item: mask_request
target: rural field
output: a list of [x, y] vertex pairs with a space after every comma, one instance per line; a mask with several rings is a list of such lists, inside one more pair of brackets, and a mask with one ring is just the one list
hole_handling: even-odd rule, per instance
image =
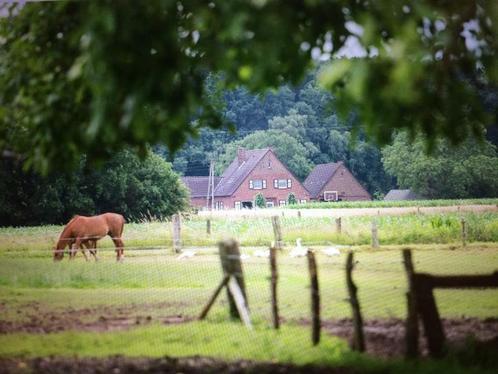
[[[274, 239], [270, 220], [263, 218], [212, 218], [212, 233], [207, 235], [205, 217], [184, 217], [182, 224], [182, 240], [184, 249], [197, 253], [192, 258], [180, 259], [172, 250], [171, 222], [128, 223], [124, 228], [125, 262], [116, 264], [112, 242], [107, 238], [98, 243], [100, 262], [85, 262], [81, 253], [72, 261], [53, 262], [51, 249], [63, 227], [53, 226], [0, 229], [0, 358], [7, 369], [41, 364], [34, 358], [58, 356], [51, 365], [65, 367], [64, 357], [78, 356], [83, 360], [95, 357], [189, 357], [199, 355], [211, 357], [214, 371], [223, 359], [250, 368], [253, 360], [282, 365], [321, 365], [373, 370], [385, 368], [402, 372], [416, 368], [397, 360], [403, 355], [406, 279], [401, 253], [402, 248], [412, 248], [415, 270], [437, 274], [488, 274], [498, 269], [498, 212], [441, 214], [414, 214], [376, 217], [381, 248], [371, 248], [371, 217], [347, 217], [342, 220], [342, 233], [336, 233], [335, 219], [330, 217], [280, 217], [285, 247], [278, 255], [279, 284], [278, 291], [282, 328], [277, 332], [271, 328], [270, 271], [268, 258], [254, 256]], [[470, 335], [482, 341], [498, 337], [498, 290], [436, 290], [436, 300], [450, 342], [461, 345]], [[229, 236], [240, 241], [244, 272], [253, 331], [229, 319], [226, 297], [222, 294], [204, 321], [196, 319], [223, 276], [215, 243]], [[311, 345], [309, 276], [305, 257], [291, 258], [289, 253], [301, 237], [304, 245], [316, 249], [321, 300], [322, 342], [316, 348]], [[346, 288], [344, 267], [347, 251], [354, 251], [355, 267], [353, 274], [364, 319], [368, 356], [349, 351], [348, 342], [352, 334], [351, 309]], [[462, 364], [451, 361], [422, 363], [440, 368], [466, 371]], [[331, 245], [338, 246], [342, 254], [329, 257], [322, 251]], [[461, 218], [467, 225], [466, 247], [462, 245]], [[101, 365], [126, 365], [126, 361], [99, 361]], [[159, 360], [156, 365], [169, 365]]]

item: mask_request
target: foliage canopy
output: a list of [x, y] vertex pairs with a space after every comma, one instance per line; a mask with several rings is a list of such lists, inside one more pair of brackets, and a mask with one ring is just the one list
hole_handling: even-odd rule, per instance
[[212, 1], [208, 2], [152, 0], [138, 4], [132, 0], [82, 2], [28, 3], [14, 16], [0, 19], [1, 58], [0, 63], [0, 149], [5, 154], [19, 154], [30, 165], [43, 172], [61, 167], [77, 167], [80, 154], [87, 154], [90, 161], [106, 159], [127, 144], [144, 153], [149, 144], [164, 143], [174, 152], [203, 126], [223, 127], [216, 111], [219, 101], [207, 99], [205, 93], [207, 72], [222, 73], [223, 78], [215, 89], [220, 90], [242, 84], [254, 92], [287, 83], [298, 83], [315, 62], [340, 56], [348, 46], [357, 45], [358, 59], [335, 59], [321, 70], [321, 84], [337, 96], [339, 107], [345, 112], [355, 108], [369, 135], [381, 143], [389, 142], [393, 129], [404, 128], [425, 133], [430, 143], [439, 135], [460, 142], [470, 133], [482, 138], [484, 127], [496, 119], [496, 106], [487, 109], [481, 94], [498, 82], [497, 40], [498, 30], [498, 4], [492, 1], [466, 0], [455, 2], [426, 0], [397, 2], [303, 1]]

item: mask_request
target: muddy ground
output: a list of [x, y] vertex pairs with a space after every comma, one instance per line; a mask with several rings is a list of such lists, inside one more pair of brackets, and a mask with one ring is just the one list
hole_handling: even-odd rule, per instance
[[0, 374], [7, 373], [30, 373], [28, 372], [61, 374], [74, 373], [103, 373], [107, 374], [134, 373], [193, 373], [197, 374], [204, 373], [279, 373], [308, 373], [312, 374], [325, 373], [353, 373], [352, 369], [323, 367], [309, 365], [299, 366], [266, 362], [256, 362], [244, 360], [229, 362], [202, 357], [149, 359], [143, 358], [127, 358], [118, 356], [101, 359], [44, 358], [29, 360], [12, 359], [6, 360], [0, 360]]
[[[138, 307], [133, 305], [114, 307], [106, 306], [78, 309], [72, 308], [56, 311], [42, 311], [35, 302], [28, 308], [22, 308], [29, 311], [16, 320], [0, 320], [0, 334], [22, 332], [40, 334], [72, 330], [99, 332], [123, 330], [153, 323], [170, 324], [189, 323], [195, 317], [178, 314], [174, 315], [166, 315], [157, 314], [158, 310], [165, 309], [168, 305], [158, 304], [142, 304]], [[392, 318], [390, 319], [372, 319], [364, 321], [364, 329], [367, 352], [378, 357], [389, 358], [403, 356], [404, 342], [404, 320]], [[443, 319], [444, 331], [449, 342], [454, 345], [462, 345], [469, 336], [479, 341], [489, 341], [498, 337], [498, 318], [490, 318], [482, 320], [474, 318], [460, 318], [456, 319]], [[322, 320], [322, 331], [327, 334], [338, 336], [347, 340], [351, 339], [353, 331], [352, 319]], [[427, 349], [423, 335], [421, 333], [420, 348], [422, 354], [427, 355]], [[302, 319], [296, 322], [303, 325], [310, 325], [309, 320]], [[284, 324], [296, 321], [288, 321], [282, 320]]]

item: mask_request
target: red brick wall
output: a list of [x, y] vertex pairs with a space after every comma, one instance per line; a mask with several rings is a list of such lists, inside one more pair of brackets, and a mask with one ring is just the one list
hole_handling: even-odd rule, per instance
[[320, 193], [320, 199], [323, 199], [323, 195], [324, 191], [337, 191], [339, 198], [344, 201], [371, 200], [371, 195], [364, 188], [356, 179], [346, 167], [340, 166], [339, 168], [329, 181], [324, 187]]
[[206, 206], [206, 197], [191, 197], [190, 201], [190, 205], [193, 207], [199, 208], [205, 208]]
[[[274, 201], [275, 206], [279, 206], [279, 200], [287, 200], [288, 196], [292, 191], [296, 197], [297, 201], [304, 200], [308, 202], [310, 198], [308, 192], [296, 178], [287, 169], [276, 157], [270, 150], [255, 167], [252, 171], [242, 183], [232, 196], [228, 197], [215, 197], [215, 201], [223, 202], [224, 209], [234, 209], [236, 201], [254, 201], [256, 194], [261, 193], [267, 201], [271, 200]], [[274, 188], [274, 179], [292, 179], [291, 188], [281, 189]], [[249, 189], [249, 180], [266, 179], [266, 189]]]

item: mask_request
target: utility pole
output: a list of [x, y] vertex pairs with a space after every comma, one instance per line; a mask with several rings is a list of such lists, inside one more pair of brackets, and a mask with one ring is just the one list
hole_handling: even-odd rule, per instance
[[212, 174], [212, 170], [213, 172], [212, 165], [212, 161], [210, 164], [208, 182], [208, 188], [206, 198], [206, 209], [209, 210], [209, 201], [211, 193], [211, 189], [212, 183], [211, 184]]
[[214, 208], [214, 186], [215, 188], [214, 181], [214, 161], [211, 161], [210, 166], [211, 164], [211, 195], [212, 193], [211, 200], [211, 209], [213, 212]]

